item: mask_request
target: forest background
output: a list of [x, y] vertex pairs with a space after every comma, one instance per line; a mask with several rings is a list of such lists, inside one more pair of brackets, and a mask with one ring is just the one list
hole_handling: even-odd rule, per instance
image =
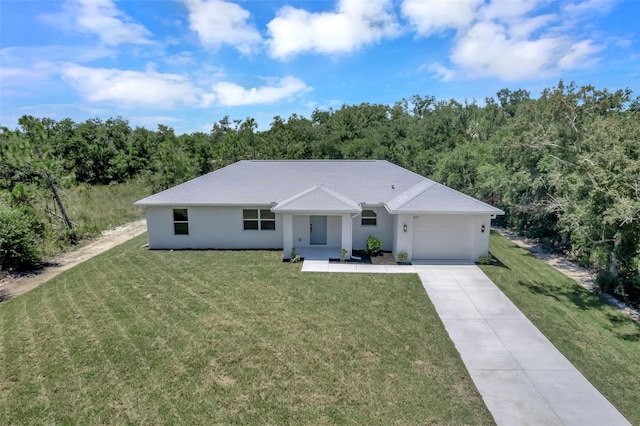
[[[220, 119], [208, 133], [200, 132], [178, 135], [169, 127], [159, 124], [157, 130], [130, 126], [126, 118], [92, 119], [81, 122], [22, 116], [16, 129], [0, 128], [0, 268], [6, 272], [34, 267], [43, 258], [100, 231], [110, 224], [75, 207], [86, 202], [86, 193], [103, 200], [100, 210], [116, 210], [117, 199], [125, 199], [127, 204], [137, 198], [175, 185], [243, 159], [385, 159], [505, 210], [506, 214], [495, 221], [496, 225], [509, 227], [530, 238], [536, 238], [550, 250], [561, 252], [597, 271], [599, 288], [639, 307], [640, 303], [640, 98], [627, 89], [611, 91], [590, 86], [579, 87], [561, 81], [533, 99], [528, 91], [504, 89], [481, 102], [444, 100], [418, 95], [387, 105], [374, 104], [344, 105], [338, 109], [316, 110], [309, 116], [274, 117], [268, 129], [259, 131], [255, 119]], [[119, 218], [121, 223], [130, 218], [130, 211], [125, 208]]]

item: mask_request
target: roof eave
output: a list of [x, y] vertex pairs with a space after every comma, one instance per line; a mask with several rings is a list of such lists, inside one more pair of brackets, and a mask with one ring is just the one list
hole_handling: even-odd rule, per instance
[[189, 202], [173, 202], [151, 203], [144, 203], [140, 201], [132, 203], [136, 206], [145, 207], [268, 207], [270, 208], [273, 204], [273, 202], [247, 203], [223, 203]]
[[347, 214], [360, 213], [360, 210], [354, 209], [325, 210], [319, 209], [311, 209], [305, 210], [297, 209], [293, 210], [285, 209], [279, 209], [273, 208], [270, 210], [276, 213], [286, 214], [309, 215], [326, 215]]
[[399, 214], [422, 215], [435, 215], [439, 214], [456, 215], [503, 215], [505, 214], [502, 210], [498, 210], [472, 211], [468, 210], [464, 211], [456, 210], [458, 211], [438, 210], [424, 210], [420, 211], [416, 210], [392, 210], [387, 208], [390, 214]]

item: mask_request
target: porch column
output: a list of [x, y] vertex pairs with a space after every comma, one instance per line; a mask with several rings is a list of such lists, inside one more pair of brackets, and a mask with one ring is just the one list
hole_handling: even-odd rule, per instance
[[352, 253], [352, 223], [351, 214], [341, 214], [342, 220], [341, 245], [341, 249], [346, 250], [347, 254], [347, 258], [350, 258]]
[[289, 259], [291, 256], [291, 251], [293, 247], [293, 222], [291, 214], [283, 214], [283, 255], [284, 259]]

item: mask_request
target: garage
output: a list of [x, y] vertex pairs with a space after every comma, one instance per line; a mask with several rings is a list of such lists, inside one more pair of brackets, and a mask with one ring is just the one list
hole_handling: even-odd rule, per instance
[[472, 248], [473, 244], [471, 230], [472, 223], [469, 218], [462, 215], [429, 215], [413, 220], [413, 259], [454, 260], [468, 260], [472, 258]]

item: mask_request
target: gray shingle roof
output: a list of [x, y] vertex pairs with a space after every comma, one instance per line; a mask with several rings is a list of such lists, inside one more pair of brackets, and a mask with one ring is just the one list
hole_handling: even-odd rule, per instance
[[350, 209], [361, 204], [387, 206], [393, 213], [412, 212], [470, 212], [502, 214], [502, 211], [384, 160], [309, 160], [287, 161], [252, 161], [246, 159], [138, 201], [135, 205], [146, 206], [196, 206], [200, 205], [237, 206], [260, 206], [275, 205], [274, 211], [278, 211], [280, 203], [286, 202], [290, 208], [324, 210], [331, 208], [339, 209], [344, 207]]
[[504, 214], [503, 211], [471, 197], [440, 184], [436, 184], [418, 186], [407, 192], [413, 196], [405, 198], [399, 197], [385, 204], [390, 213], [403, 213], [407, 214], [427, 212], [436, 213], [481, 213]]

